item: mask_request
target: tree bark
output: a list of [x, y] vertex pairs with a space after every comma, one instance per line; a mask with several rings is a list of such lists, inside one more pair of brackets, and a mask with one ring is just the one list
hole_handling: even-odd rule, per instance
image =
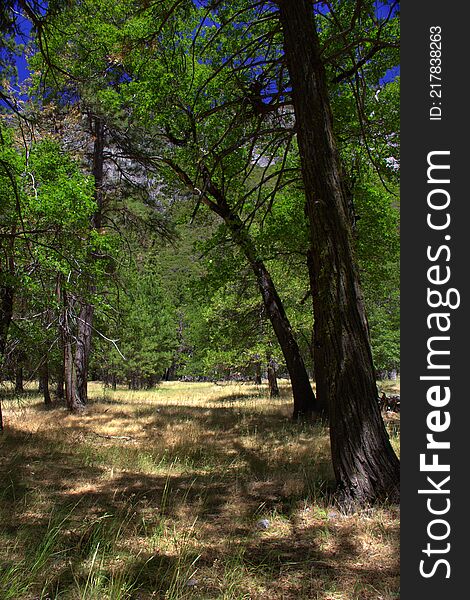
[[91, 346], [93, 308], [92, 304], [84, 303], [80, 309], [77, 328], [76, 344], [74, 365], [75, 369], [74, 403], [78, 407], [84, 408], [88, 402], [87, 391], [88, 365]]
[[15, 370], [15, 392], [18, 393], [23, 393], [24, 391], [23, 371], [23, 367], [21, 366], [17, 366]]
[[204, 186], [215, 201], [204, 198], [206, 205], [223, 219], [233, 238], [245, 255], [256, 277], [267, 315], [270, 320], [284, 357], [291, 381], [294, 402], [293, 419], [311, 417], [317, 413], [317, 404], [299, 348], [292, 332], [291, 326], [273, 281], [263, 261], [258, 255], [255, 245], [240, 217], [231, 210], [224, 195], [211, 180], [209, 174], [205, 173]]
[[64, 372], [65, 394], [66, 407], [71, 411], [75, 411], [80, 409], [80, 407], [76, 407], [74, 403], [75, 399], [74, 390], [73, 363], [72, 345], [70, 339], [66, 339], [64, 343]]
[[254, 381], [255, 385], [261, 385], [262, 383], [261, 363], [258, 359], [254, 364], [255, 368], [255, 372]]
[[323, 420], [327, 420], [329, 416], [328, 401], [329, 394], [326, 384], [326, 377], [317, 377], [317, 372], [321, 374], [326, 372], [327, 367], [324, 362], [325, 358], [322, 352], [318, 351], [319, 345], [317, 337], [318, 335], [318, 329], [315, 322], [316, 315], [315, 308], [315, 291], [316, 286], [315, 279], [315, 266], [312, 249], [310, 248], [307, 254], [307, 263], [312, 301], [312, 308], [314, 316], [314, 325], [312, 334], [313, 366], [315, 377], [316, 395], [318, 404], [319, 412]]
[[104, 164], [105, 130], [104, 121], [98, 117], [93, 118], [92, 132], [94, 139], [92, 173], [94, 178], [94, 196], [96, 204], [96, 210], [93, 215], [92, 220], [92, 225], [94, 229], [100, 229], [102, 225], [103, 199]]
[[[5, 355], [8, 333], [13, 314], [14, 287], [7, 285], [0, 287], [0, 368], [3, 372], [3, 366]], [[0, 432], [3, 432], [3, 423], [2, 402], [0, 397]], [[10, 268], [10, 272], [14, 272], [14, 266], [13, 259], [9, 257], [8, 261]], [[0, 380], [2, 379], [0, 371]]]
[[69, 312], [71, 308], [69, 304], [69, 299], [66, 291], [62, 289], [63, 305], [63, 314], [61, 326], [62, 332], [63, 362], [63, 372], [65, 387], [65, 400], [67, 408], [72, 412], [78, 412], [84, 409], [84, 405], [77, 402], [77, 396], [75, 392], [76, 388], [76, 382], [74, 368], [73, 350], [71, 325], [69, 321]]
[[277, 379], [276, 364], [272, 356], [268, 355], [267, 358], [267, 374], [269, 390], [269, 398], [278, 398], [280, 395], [279, 387], [278, 386]]
[[52, 403], [49, 388], [49, 372], [47, 356], [43, 358], [43, 362], [40, 368], [40, 379], [44, 402], [45, 406], [50, 406]]
[[[76, 406], [85, 407], [88, 401], [87, 389], [88, 367], [91, 347], [94, 306], [89, 303], [83, 303], [79, 315], [74, 366], [75, 366], [75, 386], [74, 393]], [[103, 196], [104, 163], [105, 128], [103, 119], [96, 117], [92, 117], [92, 123], [91, 127], [94, 140], [93, 153], [92, 172], [94, 179], [94, 196], [96, 204], [96, 210], [93, 215], [91, 225], [93, 229], [100, 229], [102, 224]], [[94, 292], [94, 286], [90, 286], [90, 292]]]
[[5, 353], [8, 333], [13, 313], [13, 307], [14, 291], [12, 286], [2, 286], [0, 289], [0, 367], [2, 364]]
[[64, 387], [65, 383], [64, 376], [64, 372], [65, 371], [61, 370], [57, 377], [56, 388], [55, 396], [58, 401], [63, 401], [64, 399], [64, 392], [65, 394]]
[[[0, 382], [2, 381], [3, 363], [4, 363], [8, 334], [13, 315], [14, 288], [11, 286], [2, 286], [0, 289]], [[2, 401], [0, 397], [0, 433], [3, 433], [4, 427], [3, 420]], [[8, 261], [13, 264], [12, 260]]]
[[386, 499], [397, 501], [399, 497], [399, 462], [390, 444], [377, 402], [377, 391], [363, 300], [353, 252], [352, 234], [344, 177], [335, 143], [332, 116], [317, 32], [314, 20], [312, 0], [279, 0], [280, 17], [284, 38], [284, 47], [290, 76], [310, 233], [315, 324], [315, 359], [317, 384], [324, 393], [329, 410], [332, 457], [340, 498], [344, 506], [351, 508]]

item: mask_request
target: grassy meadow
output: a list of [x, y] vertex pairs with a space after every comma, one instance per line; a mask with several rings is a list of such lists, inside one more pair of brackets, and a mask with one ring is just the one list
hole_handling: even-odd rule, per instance
[[[46, 410], [35, 390], [16, 398], [3, 388], [5, 432], [0, 438], [0, 544], [0, 600], [104, 600], [197, 599], [244, 600], [391, 600], [399, 597], [399, 507], [385, 505], [353, 515], [342, 515], [330, 499], [333, 482], [327, 427], [321, 425], [295, 424], [290, 419], [292, 397], [287, 383], [281, 383], [281, 399], [269, 401], [265, 385], [167, 382], [152, 390], [135, 392], [122, 388], [113, 391], [97, 383], [90, 384], [90, 403], [84, 414], [72, 415], [60, 406]], [[399, 452], [399, 416], [385, 415], [394, 448]], [[398, 392], [391, 381], [380, 387], [388, 393]]]

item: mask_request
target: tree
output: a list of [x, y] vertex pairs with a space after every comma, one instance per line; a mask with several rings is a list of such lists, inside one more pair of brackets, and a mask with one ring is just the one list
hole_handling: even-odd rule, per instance
[[[79, 410], [87, 404], [87, 391], [88, 367], [90, 356], [92, 339], [94, 306], [88, 300], [80, 304], [77, 326], [75, 358], [74, 356], [75, 382], [74, 389], [67, 395], [69, 405], [73, 406], [75, 410]], [[90, 116], [91, 134], [93, 138], [93, 149], [91, 163], [91, 172], [94, 182], [94, 188], [95, 210], [90, 221], [91, 230], [98, 231], [102, 228], [103, 198], [104, 170], [105, 127], [101, 118], [93, 115]], [[95, 283], [90, 284], [90, 293], [96, 291]], [[72, 393], [74, 398], [69, 398]], [[71, 369], [71, 365], [65, 368]], [[92, 253], [91, 258], [95, 258]]]
[[279, 13], [283, 31], [285, 53], [290, 76], [307, 210], [310, 227], [312, 258], [311, 262], [315, 321], [315, 358], [317, 382], [327, 397], [330, 419], [330, 431], [333, 465], [342, 502], [346, 506], [363, 505], [386, 497], [396, 502], [399, 495], [399, 462], [391, 447], [378, 407], [375, 376], [363, 299], [353, 250], [352, 231], [346, 183], [337, 148], [325, 72], [311, 0], [279, 0]]
[[[99, 282], [105, 272], [109, 259], [109, 245], [105, 235], [92, 235], [89, 227], [90, 219], [96, 209], [91, 190], [91, 179], [83, 176], [77, 163], [49, 136], [27, 131], [19, 120], [8, 128], [2, 125], [3, 152], [1, 158], [4, 169], [0, 176], [0, 186], [4, 193], [3, 215], [0, 224], [0, 244], [2, 251], [0, 266], [2, 285], [11, 289], [10, 319], [15, 325], [10, 341], [11, 347], [35, 358], [37, 365], [32, 371], [40, 373], [43, 381], [49, 378], [47, 366], [51, 349], [59, 346], [59, 329], [68, 341], [63, 347], [66, 355], [76, 340], [77, 323], [81, 319], [75, 308], [89, 298], [89, 281]], [[67, 391], [71, 389], [75, 375], [70, 368]], [[100, 256], [99, 260], [90, 260], [91, 255]], [[2, 343], [7, 344], [6, 331]], [[73, 403], [69, 399], [69, 407], [73, 409]]]
[[10, 131], [0, 125], [0, 192], [3, 198], [1, 215], [2, 237], [1, 241], [3, 254], [0, 264], [0, 367], [3, 362], [8, 333], [13, 313], [14, 283], [15, 270], [14, 259], [14, 244], [16, 235], [17, 221], [15, 214], [15, 205], [17, 208], [19, 201], [18, 181], [19, 158], [12, 148], [12, 136]]
[[196, 301], [193, 306], [188, 306], [188, 340], [191, 350], [185, 369], [188, 373], [195, 372], [201, 375], [225, 379], [236, 377], [251, 377], [260, 384], [261, 372], [266, 369], [269, 355], [274, 365], [274, 354], [278, 360], [282, 360], [282, 355], [266, 315], [252, 270], [236, 247], [218, 244], [207, 257], [207, 275], [194, 286], [194, 294]]
[[117, 346], [111, 348], [106, 340], [97, 343], [95, 362], [100, 364], [94, 367], [107, 382], [127, 381], [130, 389], [150, 388], [162, 379], [166, 371], [172, 364], [178, 345], [178, 324], [176, 310], [171, 298], [163, 288], [158, 266], [151, 251], [145, 256], [136, 252], [129, 266], [120, 272], [120, 284], [123, 288], [116, 306], [118, 313], [115, 324], [103, 323], [102, 330], [117, 340]]
[[[215, 99], [199, 94], [194, 98], [193, 73], [182, 64], [182, 54], [190, 44], [184, 33], [194, 25], [194, 7], [184, 5], [166, 13], [166, 2], [158, 12], [152, 7], [118, 21], [96, 1], [96, 18], [90, 22], [88, 9], [77, 6], [72, 7], [59, 17], [60, 26], [48, 42], [62, 73], [69, 72], [70, 76], [64, 80], [64, 89], [72, 87], [88, 102], [100, 107], [100, 113], [117, 132], [122, 149], [145, 164], [172, 171], [181, 185], [223, 220], [233, 239], [241, 248], [255, 275], [265, 308], [281, 347], [291, 377], [294, 399], [294, 418], [316, 413], [316, 401], [303, 360], [286, 313], [271, 276], [251, 236], [243, 212], [245, 190], [240, 187], [240, 182], [246, 180], [243, 170], [248, 170], [246, 156], [253, 157], [254, 147], [248, 151], [252, 134], [246, 135], [245, 115], [229, 109], [223, 120], [220, 115], [210, 116]], [[197, 65], [197, 77], [212, 81], [210, 90], [215, 91], [217, 85], [222, 86], [222, 80], [215, 77], [218, 72], [207, 63]], [[219, 87], [218, 95], [229, 106], [234, 94], [239, 98], [240, 86], [236, 83], [226, 89]], [[275, 136], [270, 144], [277, 149], [286, 127], [268, 127], [266, 134]], [[75, 59], [91, 52], [95, 58], [93, 63]], [[92, 42], [92, 49], [88, 49], [91, 39], [103, 38], [103, 49]], [[157, 36], [164, 38], [165, 44], [148, 43]], [[175, 25], [184, 27], [184, 31], [175, 33]], [[96, 86], [97, 76], [101, 77], [101, 86]], [[128, 4], [124, 3], [116, 7], [119, 11]], [[203, 118], [197, 117], [196, 112], [203, 112]], [[237, 157], [232, 148], [240, 150]], [[210, 124], [217, 125], [210, 131]]]
[[[329, 411], [333, 462], [343, 503], [347, 506], [362, 505], [386, 497], [398, 499], [399, 463], [391, 448], [378, 408], [371, 348], [355, 250], [356, 212], [354, 195], [361, 187], [353, 176], [365, 181], [363, 165], [373, 166], [384, 184], [386, 151], [393, 140], [380, 141], [369, 116], [374, 83], [397, 56], [396, 1], [385, 5], [386, 17], [378, 17], [375, 2], [364, 0], [318, 3], [312, 0], [257, 2], [233, 1], [197, 2], [170, 0], [146, 5], [134, 14], [132, 0], [121, 0], [111, 7], [94, 0], [85, 7], [81, 3], [65, 5], [49, 22], [48, 45], [56, 64], [45, 63], [55, 70], [55, 79], [45, 79], [49, 89], [55, 86], [62, 100], [80, 98], [106, 121], [124, 155], [150, 169], [162, 169], [169, 189], [190, 192], [197, 210], [202, 204], [219, 217], [252, 270], [291, 375], [296, 415], [317, 410], [303, 359], [278, 290], [252, 225], [263, 225], [281, 191], [298, 182], [300, 168], [309, 232], [307, 262], [315, 323], [314, 358], [318, 395]], [[345, 169], [343, 162], [351, 155], [361, 168]], [[343, 138], [361, 147], [361, 152], [353, 152]], [[333, 122], [332, 107], [343, 118]]]
[[242, 250], [255, 275], [263, 301], [265, 311], [272, 325], [283, 354], [291, 380], [294, 402], [293, 418], [297, 419], [317, 413], [316, 399], [311, 388], [307, 371], [297, 343], [293, 335], [290, 323], [272, 278], [251, 237], [246, 230], [240, 217], [232, 211], [222, 191], [210, 180], [206, 179], [203, 184], [214, 200], [206, 197], [202, 200], [214, 212], [222, 217], [234, 240]]

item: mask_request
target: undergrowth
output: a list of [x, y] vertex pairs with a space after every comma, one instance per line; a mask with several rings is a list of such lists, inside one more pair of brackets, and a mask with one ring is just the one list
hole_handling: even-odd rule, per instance
[[[193, 598], [231, 600], [391, 600], [399, 597], [399, 509], [385, 504], [353, 515], [342, 515], [332, 503], [333, 475], [330, 461], [328, 431], [323, 425], [294, 424], [290, 419], [292, 397], [286, 383], [281, 388], [281, 399], [271, 402], [259, 386], [167, 383], [152, 391], [103, 390], [99, 384], [91, 384], [91, 403], [82, 415], [69, 415], [61, 406], [45, 411], [38, 396], [30, 392], [19, 403], [13, 398], [3, 403], [6, 429], [1, 439], [0, 543], [0, 599], [5, 600], [180, 600]], [[399, 452], [399, 416], [384, 415], [394, 449]]]

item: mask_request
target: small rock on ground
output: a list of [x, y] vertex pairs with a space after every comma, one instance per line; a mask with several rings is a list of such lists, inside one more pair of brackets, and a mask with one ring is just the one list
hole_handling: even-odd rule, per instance
[[270, 527], [270, 523], [268, 519], [261, 519], [257, 521], [256, 525], [258, 529], [265, 530], [269, 528]]

